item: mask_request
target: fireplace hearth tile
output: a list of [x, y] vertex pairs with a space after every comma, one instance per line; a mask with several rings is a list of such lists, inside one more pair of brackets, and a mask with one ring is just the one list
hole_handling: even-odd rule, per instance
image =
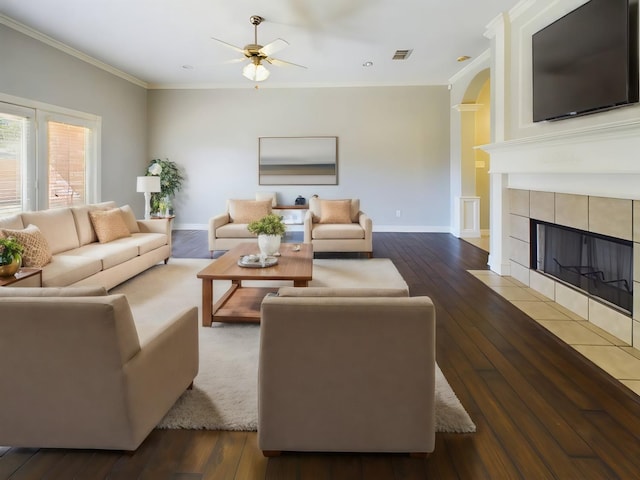
[[622, 380], [640, 380], [640, 359], [636, 358], [618, 347], [612, 346], [576, 345], [574, 348], [597, 365], [615, 378]]
[[632, 204], [632, 200], [596, 197], [589, 197], [589, 231], [613, 237], [631, 241], [633, 236], [632, 227], [633, 221]]
[[540, 301], [540, 298], [535, 296], [530, 289], [514, 286], [495, 286], [491, 288], [497, 293], [505, 298], [510, 301]]
[[628, 344], [617, 337], [613, 335], [594, 324], [590, 322], [586, 322], [584, 327], [588, 328], [609, 341], [613, 345], [623, 348], [627, 348]]
[[555, 320], [539, 320], [538, 322], [566, 343], [572, 345], [612, 345], [609, 341], [595, 332], [587, 328], [582, 322]]
[[531, 317], [536, 320], [571, 320], [571, 318], [552, 306], [550, 303], [537, 301], [513, 301], [512, 303], [518, 308]]
[[634, 380], [622, 380], [621, 382], [638, 395], [640, 395], [640, 381]]

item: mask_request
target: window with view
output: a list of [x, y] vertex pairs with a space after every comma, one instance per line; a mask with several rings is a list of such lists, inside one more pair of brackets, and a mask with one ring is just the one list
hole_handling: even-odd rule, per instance
[[24, 99], [24, 103], [18, 105], [15, 97], [8, 97], [0, 94], [0, 217], [24, 211], [85, 204], [99, 201], [99, 169], [100, 117], [73, 111]]
[[48, 136], [48, 203], [50, 208], [85, 204], [86, 176], [86, 159], [91, 130], [85, 127], [50, 121], [47, 126]]
[[16, 213], [22, 210], [26, 200], [24, 188], [25, 170], [28, 154], [28, 146], [30, 126], [30, 117], [0, 112], [0, 216]]

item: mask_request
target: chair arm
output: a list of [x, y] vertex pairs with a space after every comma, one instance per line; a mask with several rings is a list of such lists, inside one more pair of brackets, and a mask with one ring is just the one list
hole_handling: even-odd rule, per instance
[[365, 238], [370, 238], [372, 234], [372, 220], [368, 215], [361, 211], [359, 214], [358, 218], [358, 222], [360, 225], [365, 231]]
[[304, 221], [304, 230], [303, 243], [311, 243], [312, 239], [311, 235], [313, 226], [313, 219], [311, 210], [307, 210], [305, 214]]
[[209, 250], [211, 251], [215, 250], [215, 241], [217, 237], [216, 234], [216, 229], [230, 222], [230, 218], [228, 213], [222, 213], [224, 214], [219, 214], [209, 219], [208, 236], [208, 240]]
[[144, 432], [143, 438], [152, 430], [192, 382], [198, 372], [199, 359], [198, 340], [198, 311], [195, 306], [178, 313], [161, 332], [142, 347], [140, 351], [124, 365], [124, 373], [127, 386], [127, 400], [134, 432]]

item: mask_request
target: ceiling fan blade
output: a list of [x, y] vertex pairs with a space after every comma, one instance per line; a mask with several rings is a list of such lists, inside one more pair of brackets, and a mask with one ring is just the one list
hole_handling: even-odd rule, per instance
[[275, 58], [268, 57], [264, 59], [269, 63], [278, 66], [293, 66], [306, 69], [308, 68], [305, 66], [286, 61], [277, 59]]
[[279, 38], [266, 45], [259, 49], [259, 52], [268, 57], [269, 56], [287, 47], [289, 44], [288, 42], [280, 38]]
[[247, 60], [246, 56], [245, 58], [239, 58], [228, 60], [222, 63], [227, 64], [238, 63], [242, 62], [247, 61]]
[[226, 46], [227, 47], [232, 49], [240, 53], [245, 54], [245, 50], [244, 49], [233, 45], [221, 40], [214, 37], [212, 37], [210, 38]]

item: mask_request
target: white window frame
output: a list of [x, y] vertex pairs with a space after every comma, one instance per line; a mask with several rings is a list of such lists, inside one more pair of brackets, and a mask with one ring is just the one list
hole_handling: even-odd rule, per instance
[[28, 119], [27, 138], [24, 139], [25, 145], [26, 158], [21, 167], [21, 197], [22, 201], [21, 206], [22, 211], [35, 209], [36, 201], [36, 192], [34, 188], [29, 188], [36, 185], [36, 145], [37, 141], [36, 134], [36, 109], [0, 102], [0, 111], [7, 114], [23, 117]]
[[0, 109], [12, 113], [9, 109], [17, 109], [16, 111], [28, 111], [33, 115], [32, 140], [28, 150], [28, 157], [24, 182], [24, 193], [23, 210], [42, 210], [48, 208], [48, 142], [47, 121], [53, 121], [85, 127], [91, 129], [90, 142], [87, 147], [86, 170], [86, 181], [85, 203], [98, 203], [101, 198], [101, 137], [102, 117], [44, 103], [0, 93]]

